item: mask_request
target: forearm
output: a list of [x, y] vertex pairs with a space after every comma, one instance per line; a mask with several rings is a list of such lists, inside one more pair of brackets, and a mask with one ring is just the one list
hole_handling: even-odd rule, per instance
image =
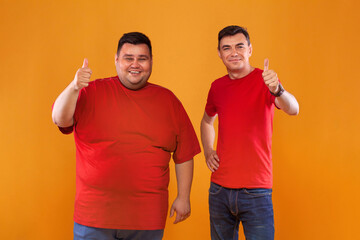
[[177, 180], [178, 193], [178, 197], [179, 199], [188, 200], [190, 199], [190, 194], [193, 176], [193, 159], [190, 160], [179, 164], [175, 164], [175, 168]]
[[293, 95], [286, 91], [284, 91], [284, 92], [281, 96], [276, 98], [275, 101], [276, 106], [278, 107], [286, 113], [290, 115], [297, 115], [299, 112], [299, 105], [296, 99]]
[[213, 150], [215, 139], [215, 129], [213, 125], [213, 123], [206, 122], [206, 121], [203, 117], [203, 119], [201, 123], [201, 139], [204, 151], [205, 156], [210, 152]]
[[52, 113], [52, 117], [53, 121], [57, 126], [62, 127], [68, 127], [73, 125], [74, 121], [73, 119], [80, 90], [85, 87], [89, 86], [90, 79], [92, 72], [88, 65], [88, 61], [85, 57], [82, 67], [77, 70], [74, 80], [70, 83], [64, 91], [59, 95], [54, 104]]
[[54, 104], [52, 112], [52, 117], [53, 121], [57, 126], [61, 127], [65, 127], [72, 126], [73, 124], [73, 118], [76, 106], [77, 101], [79, 94], [79, 90], [75, 90], [73, 86], [73, 82], [72, 81], [68, 87], [59, 95]]

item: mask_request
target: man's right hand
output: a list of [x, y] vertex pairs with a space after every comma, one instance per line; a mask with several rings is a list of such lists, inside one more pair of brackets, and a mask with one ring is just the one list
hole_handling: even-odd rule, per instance
[[215, 150], [210, 150], [206, 155], [206, 163], [209, 169], [213, 172], [214, 172], [218, 169], [220, 160]]
[[78, 91], [85, 87], [86, 87], [89, 85], [90, 79], [92, 72], [90, 68], [88, 66], [88, 61], [85, 57], [83, 64], [81, 68], [79, 68], [77, 72], [73, 81], [73, 86], [76, 91]]

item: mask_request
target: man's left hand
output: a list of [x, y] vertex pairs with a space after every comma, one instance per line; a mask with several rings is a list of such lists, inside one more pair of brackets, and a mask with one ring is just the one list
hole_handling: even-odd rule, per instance
[[272, 93], [277, 93], [279, 89], [279, 81], [276, 72], [272, 70], [269, 70], [269, 61], [270, 60], [266, 59], [264, 61], [264, 70], [262, 74], [262, 75], [264, 82]]
[[173, 217], [175, 212], [176, 212], [176, 217], [174, 223], [175, 224], [185, 220], [189, 217], [191, 213], [190, 200], [188, 199], [180, 199], [178, 196], [174, 201], [171, 208], [170, 213], [170, 217]]

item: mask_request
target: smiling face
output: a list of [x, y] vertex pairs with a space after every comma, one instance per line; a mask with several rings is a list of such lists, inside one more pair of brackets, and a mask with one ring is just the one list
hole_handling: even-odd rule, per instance
[[227, 69], [230, 77], [244, 73], [246, 75], [251, 71], [251, 67], [249, 61], [249, 59], [252, 53], [252, 49], [251, 44], [249, 46], [245, 36], [241, 33], [231, 36], [226, 36], [221, 39], [218, 51], [219, 56], [222, 60]]
[[121, 48], [120, 53], [115, 55], [115, 64], [117, 73], [122, 84], [127, 88], [133, 90], [137, 90], [145, 86], [151, 74], [152, 68], [152, 60], [148, 46], [145, 44], [135, 44], [125, 43]]

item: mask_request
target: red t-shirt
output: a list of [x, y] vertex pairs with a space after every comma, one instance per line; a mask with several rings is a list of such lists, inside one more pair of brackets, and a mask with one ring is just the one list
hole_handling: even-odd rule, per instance
[[275, 97], [271, 95], [268, 88], [265, 84], [262, 77], [262, 70], [256, 68], [248, 75], [240, 79], [233, 80], [227, 75], [214, 81], [211, 86], [208, 96], [206, 108], [206, 112], [210, 117], [218, 113], [219, 121], [217, 151], [220, 161], [220, 167], [211, 175], [211, 181], [229, 188], [272, 188], [272, 172], [271, 149], [272, 127]]
[[162, 87], [149, 83], [144, 88], [135, 91], [125, 88], [116, 76], [91, 82], [89, 86], [81, 90], [74, 115], [74, 126], [69, 128], [59, 128], [64, 133], [71, 133], [74, 129], [74, 135], [76, 146], [76, 192], [74, 221], [83, 225], [102, 228], [147, 230], [164, 229], [168, 208], [169, 163], [172, 153], [175, 164], [190, 160], [201, 151], [192, 125], [181, 103], [172, 92]]

